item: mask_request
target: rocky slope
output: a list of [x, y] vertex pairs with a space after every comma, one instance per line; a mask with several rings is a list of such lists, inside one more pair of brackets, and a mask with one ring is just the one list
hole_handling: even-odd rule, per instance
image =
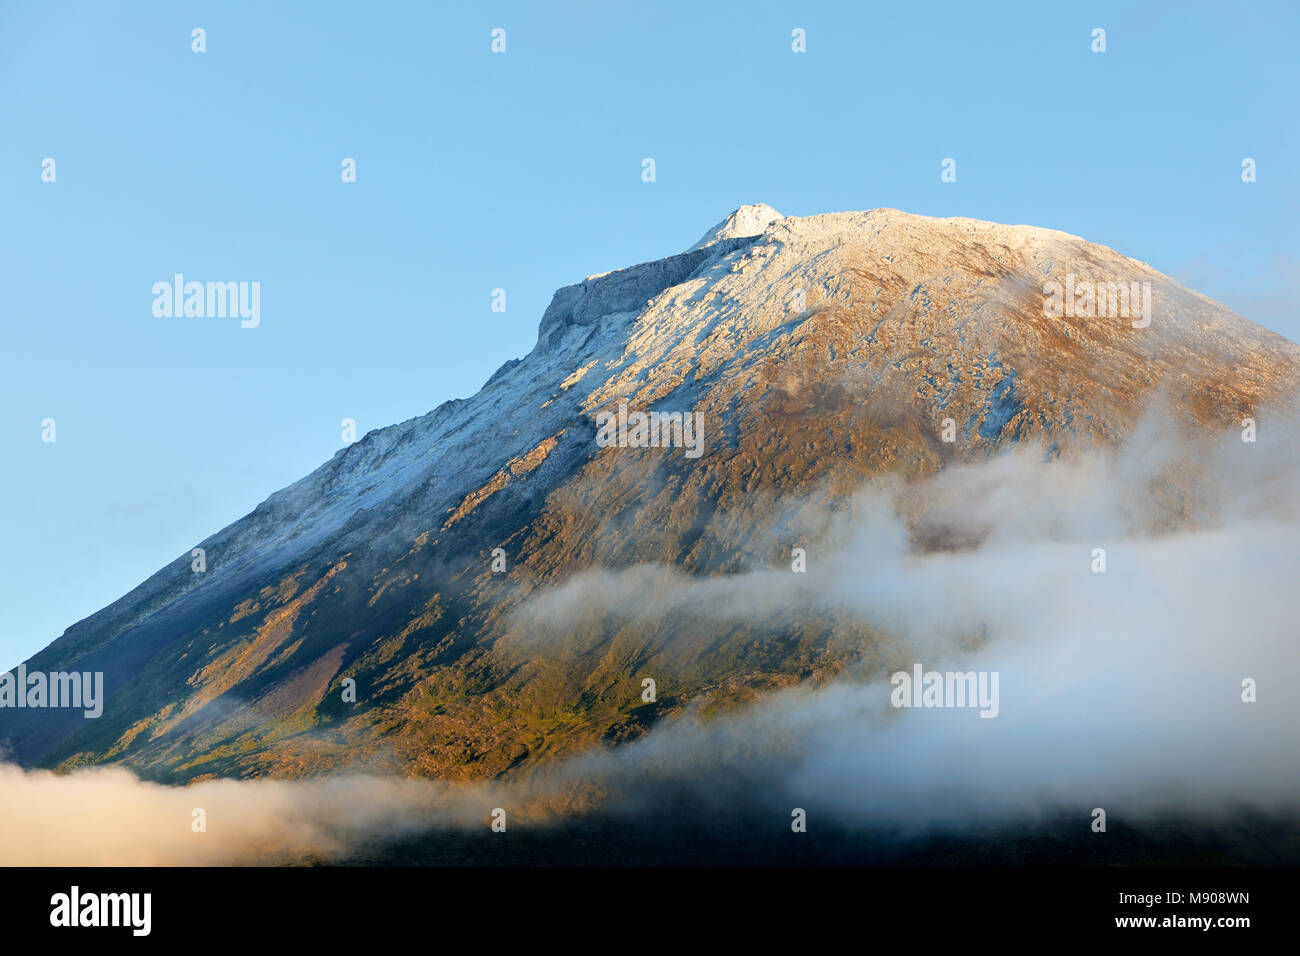
[[[802, 502], [832, 509], [860, 487], [894, 474], [913, 481], [957, 461], [979, 461], [1014, 443], [1039, 442], [1048, 457], [1126, 441], [1154, 408], [1186, 431], [1211, 434], [1293, 399], [1300, 381], [1300, 348], [1128, 257], [1061, 232], [959, 219], [932, 219], [885, 209], [785, 219], [768, 206], [742, 207], [686, 252], [561, 287], [543, 316], [534, 351], [501, 367], [472, 399], [447, 402], [427, 415], [371, 433], [205, 542], [207, 572], [194, 574], [186, 553], [111, 606], [75, 625], [27, 664], [30, 669], [104, 671], [108, 702], [100, 720], [82, 720], [78, 712], [5, 710], [0, 735], [23, 764], [56, 766], [120, 761], [152, 779], [309, 774], [350, 766], [468, 779], [523, 772], [555, 756], [634, 738], [668, 713], [729, 706], [770, 688], [885, 664], [892, 644], [868, 619], [776, 613], [761, 626], [655, 616], [657, 578], [648, 575], [637, 615], [611, 613], [607, 604], [538, 611], [559, 584], [584, 571], [660, 564], [697, 578], [789, 562], [791, 547], [817, 537]], [[595, 417], [623, 403], [630, 409], [703, 414], [705, 454], [692, 460], [679, 448], [598, 447]], [[1153, 321], [1139, 329], [1128, 319], [1044, 314], [1044, 282], [1150, 282]], [[653, 704], [640, 698], [646, 674], [661, 688]], [[356, 703], [343, 701], [343, 679], [356, 680]], [[919, 547], [949, 547], [940, 534]]]

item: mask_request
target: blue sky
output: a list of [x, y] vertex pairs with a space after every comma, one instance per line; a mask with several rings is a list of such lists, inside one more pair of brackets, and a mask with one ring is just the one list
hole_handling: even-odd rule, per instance
[[[0, 667], [10, 667], [341, 448], [340, 420], [355, 418], [359, 435], [475, 392], [500, 363], [528, 352], [553, 289], [591, 274], [682, 251], [739, 204], [765, 201], [789, 216], [879, 207], [1058, 228], [1119, 249], [1297, 340], [1298, 217], [1300, 4], [1280, 3], [616, 3], [42, 3], [0, 3], [0, 574]], [[237, 319], [155, 318], [151, 286], [179, 271], [190, 279], [261, 282], [261, 326], [242, 330]], [[957, 159], [957, 183], [939, 181], [943, 158]], [[1241, 182], [1242, 158], [1257, 160], [1258, 182]], [[343, 158], [357, 160], [357, 183], [340, 182]], [[1091, 52], [1093, 28], [1107, 29], [1107, 52]], [[641, 182], [642, 158], [656, 159], [657, 182]], [[506, 53], [492, 54], [490, 32], [506, 29]], [[57, 442], [41, 442], [41, 420], [55, 418]], [[806, 30], [807, 53], [791, 52], [792, 29]], [[191, 52], [192, 28], [206, 30], [206, 53]], [[496, 287], [507, 289], [506, 313], [489, 308]], [[44, 158], [56, 160], [56, 182], [41, 182]]]

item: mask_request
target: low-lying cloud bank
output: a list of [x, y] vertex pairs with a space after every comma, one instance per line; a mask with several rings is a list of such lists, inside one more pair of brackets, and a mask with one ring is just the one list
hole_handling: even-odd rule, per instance
[[[487, 817], [494, 804], [484, 788], [464, 787], [455, 790], [427, 781], [357, 776], [298, 781], [268, 780], [210, 780], [185, 787], [165, 786], [143, 781], [124, 768], [84, 768], [64, 775], [0, 764], [0, 865], [217, 865], [305, 862], [338, 858], [369, 842], [396, 838], [436, 826], [468, 827]], [[201, 810], [203, 830], [196, 830], [195, 810]]]
[[[765, 567], [722, 578], [690, 578], [658, 565], [584, 573], [530, 601], [521, 611], [543, 632], [596, 612], [635, 619], [763, 622], [777, 612], [848, 613], [897, 640], [887, 668], [998, 672], [998, 717], [981, 720], [977, 709], [893, 709], [887, 673], [777, 693], [739, 713], [704, 721], [689, 714], [631, 745], [587, 755], [522, 784], [470, 787], [365, 777], [304, 781], [212, 781], [175, 789], [141, 782], [123, 769], [92, 769], [61, 776], [0, 766], [0, 862], [12, 864], [237, 863], [337, 859], [371, 843], [444, 827], [487, 829], [494, 806], [540, 824], [560, 817], [575, 800], [632, 815], [672, 813], [664, 795], [699, 808], [745, 805], [788, 817], [792, 807], [843, 825], [905, 833], [1033, 822], [1050, 813], [1077, 814], [1084, 834], [1097, 806], [1112, 820], [1139, 821], [1173, 813], [1219, 817], [1245, 808], [1290, 817], [1300, 809], [1300, 678], [1293, 595], [1300, 576], [1300, 434], [1243, 444], [1237, 436], [1190, 449], [1149, 428], [1118, 454], [1047, 462], [1039, 449], [1020, 449], [983, 465], [955, 466], [918, 485], [880, 487], [809, 523], [807, 574]], [[205, 808], [207, 833], [190, 829], [195, 807]], [[1243, 681], [1255, 682], [1257, 700], [1243, 701]], [[1096, 549], [1105, 549], [1105, 572], [1098, 574]]]
[[1077, 813], [1085, 824], [1093, 807], [1127, 820], [1172, 813], [1219, 815], [1246, 807], [1273, 814], [1300, 813], [1300, 655], [1293, 596], [1300, 576], [1300, 436], [1278, 424], [1267, 444], [1244, 443], [1236, 433], [1196, 447], [1184, 446], [1150, 423], [1122, 452], [1049, 462], [1039, 449], [1021, 448], [986, 464], [955, 466], [916, 486], [865, 492], [809, 551], [808, 574], [766, 569], [728, 578], [693, 580], [653, 566], [579, 577], [529, 611], [551, 627], [614, 596], [612, 611], [633, 606], [637, 594], [655, 593], [658, 616], [760, 621], [785, 610], [850, 612], [902, 641], [887, 669], [999, 673], [999, 716], [981, 720], [977, 709], [892, 709], [886, 673], [867, 683], [778, 695], [736, 717], [657, 734], [614, 755], [592, 758], [592, 771], [624, 780], [631, 799], [640, 776], [702, 781], [701, 790], [733, 800], [740, 790], [789, 807], [816, 807], [844, 823], [914, 829], [1027, 820], [1048, 812]]

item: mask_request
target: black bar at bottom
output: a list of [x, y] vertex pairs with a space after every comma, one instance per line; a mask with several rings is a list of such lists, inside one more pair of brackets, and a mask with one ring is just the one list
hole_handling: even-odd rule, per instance
[[[7, 939], [117, 938], [128, 945], [226, 939], [278, 943], [366, 944], [415, 936], [437, 946], [467, 939], [496, 946], [513, 939], [534, 947], [549, 937], [612, 948], [668, 945], [689, 936], [778, 945], [843, 936], [867, 942], [893, 939], [918, 942], [949, 938], [984, 941], [1136, 936], [1145, 939], [1200, 937], [1224, 942], [1284, 930], [1290, 922], [1300, 869], [1106, 867], [975, 869], [867, 868], [344, 868], [11, 868], [1, 873], [0, 918]], [[54, 926], [53, 920], [69, 923], [74, 885], [83, 912], [91, 895], [89, 919], [110, 921], [118, 908], [118, 926]], [[103, 901], [103, 894], [149, 894], [148, 935], [136, 935], [143, 922], [143, 897]]]

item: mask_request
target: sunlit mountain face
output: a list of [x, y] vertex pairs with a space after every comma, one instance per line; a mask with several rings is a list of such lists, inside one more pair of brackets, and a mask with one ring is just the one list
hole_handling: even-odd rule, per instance
[[529, 833], [508, 862], [815, 862], [938, 863], [1095, 861], [1300, 862], [1289, 820], [1300, 796], [1299, 706], [1267, 679], [1297, 672], [1287, 597], [1300, 570], [1295, 414], [1300, 348], [1131, 258], [1058, 231], [876, 210], [788, 219], [759, 204], [740, 208], [684, 253], [591, 277], [556, 291], [531, 353], [500, 368], [476, 395], [369, 434], [172, 563], [26, 661], [25, 672], [103, 674], [102, 715], [38, 707], [2, 711], [0, 736], [24, 768], [123, 767], [144, 780], [201, 786], [214, 780], [409, 778], [391, 795], [394, 827], [350, 823], [328, 848], [284, 844], [289, 859], [489, 863], [497, 849], [462, 827], [500, 807]]

